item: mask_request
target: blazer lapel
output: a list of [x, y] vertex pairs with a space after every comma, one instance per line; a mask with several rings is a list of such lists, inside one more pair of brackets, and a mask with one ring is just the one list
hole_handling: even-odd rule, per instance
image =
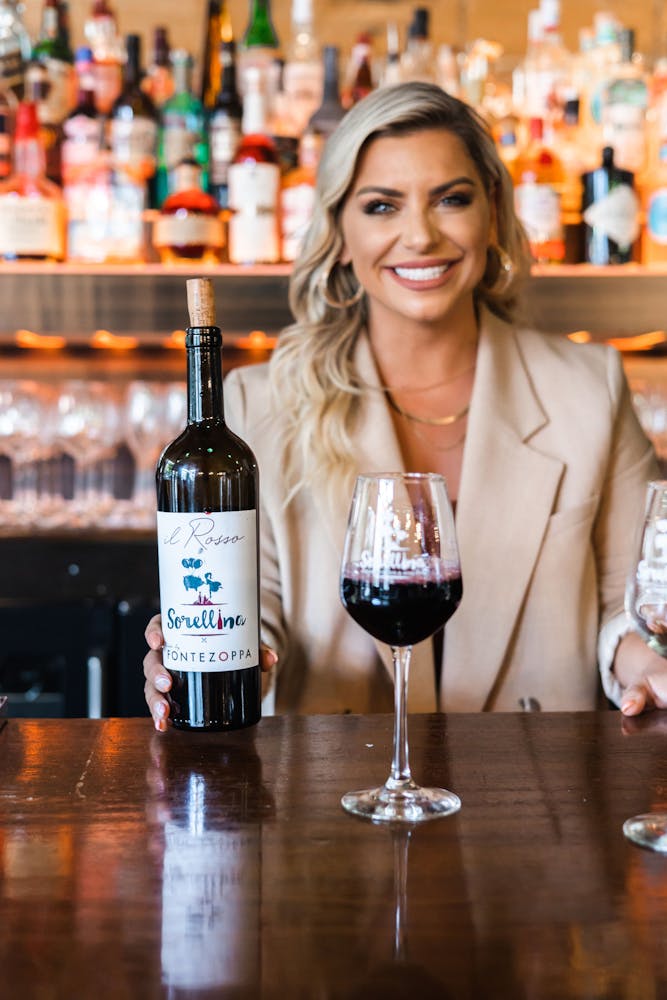
[[485, 707], [503, 661], [544, 536], [563, 470], [563, 462], [535, 451], [528, 440], [548, 421], [532, 386], [513, 328], [483, 312], [475, 382], [471, 403], [456, 518], [463, 579], [463, 601], [446, 628], [440, 707], [455, 706], [456, 710], [479, 711]]

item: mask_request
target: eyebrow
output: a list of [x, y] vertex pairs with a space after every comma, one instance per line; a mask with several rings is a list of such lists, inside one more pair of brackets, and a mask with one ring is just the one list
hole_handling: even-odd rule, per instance
[[[463, 175], [436, 187], [428, 193], [432, 196], [436, 196], [444, 193], [453, 187], [462, 184], [470, 186], [475, 186], [475, 181], [471, 178]], [[397, 198], [403, 195], [402, 191], [395, 189], [378, 186], [369, 185], [358, 190], [355, 194], [357, 196], [372, 194], [377, 194], [389, 197], [393, 197]]]

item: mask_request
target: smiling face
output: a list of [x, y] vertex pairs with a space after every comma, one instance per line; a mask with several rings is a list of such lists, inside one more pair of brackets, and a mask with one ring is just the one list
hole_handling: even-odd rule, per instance
[[485, 273], [488, 246], [494, 239], [494, 213], [478, 170], [459, 137], [445, 129], [430, 129], [397, 136], [379, 137], [371, 141], [362, 154], [342, 212], [343, 249], [340, 263], [351, 265], [367, 296], [371, 332], [384, 324], [409, 321], [430, 326], [445, 326], [474, 321], [473, 292]]

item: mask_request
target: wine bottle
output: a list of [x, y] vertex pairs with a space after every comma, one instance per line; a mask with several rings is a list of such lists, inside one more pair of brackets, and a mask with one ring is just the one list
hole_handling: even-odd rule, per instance
[[258, 469], [250, 448], [227, 428], [224, 419], [220, 328], [215, 325], [212, 282], [204, 278], [187, 281], [190, 324], [186, 334], [188, 401], [188, 421], [185, 430], [163, 450], [156, 472], [159, 575], [163, 629], [165, 634], [164, 663], [172, 676], [171, 717], [176, 728], [200, 730], [234, 730], [255, 724], [261, 716], [261, 684], [259, 660], [258, 563]]

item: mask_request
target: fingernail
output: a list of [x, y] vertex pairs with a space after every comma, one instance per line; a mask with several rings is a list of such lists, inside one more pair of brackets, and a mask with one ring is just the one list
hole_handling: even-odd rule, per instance
[[275, 666], [277, 664], [278, 660], [278, 655], [272, 649], [270, 657], [271, 662], [271, 666]]
[[626, 699], [622, 700], [621, 705], [621, 711], [625, 712], [626, 710], [633, 709], [637, 708], [638, 704], [637, 698], [631, 697]]
[[159, 719], [155, 719], [155, 728], [158, 732], [162, 732], [166, 731], [167, 727], [166, 720], [161, 719], [157, 718]]
[[155, 715], [161, 718], [165, 717], [167, 710], [167, 705], [161, 701], [156, 703], [154, 707], [154, 711]]
[[161, 691], [165, 691], [169, 690], [171, 682], [169, 676], [165, 675], [157, 675], [155, 683], [157, 688]]

